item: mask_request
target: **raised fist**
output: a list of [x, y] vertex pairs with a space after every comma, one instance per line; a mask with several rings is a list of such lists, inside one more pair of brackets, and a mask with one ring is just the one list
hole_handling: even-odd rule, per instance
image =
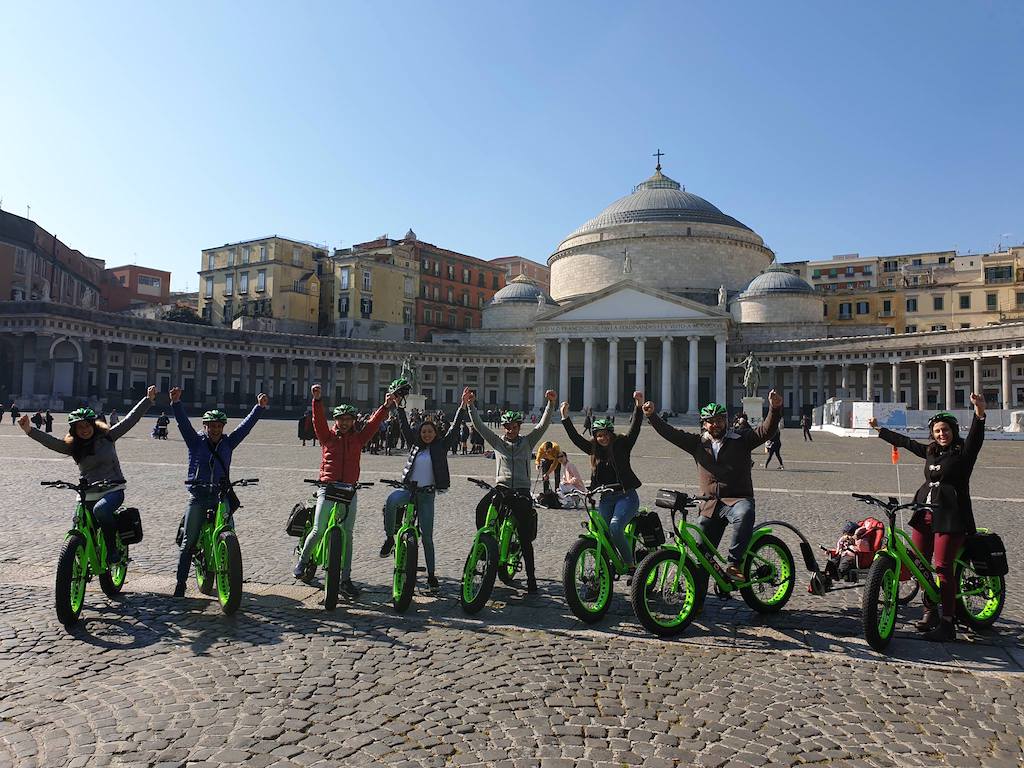
[[260, 407], [264, 408], [268, 408], [269, 403], [269, 399], [268, 395], [264, 393], [260, 393], [257, 397], [257, 403]]
[[150, 385], [147, 389], [147, 396], [150, 401], [155, 402], [158, 392], [156, 385]]
[[557, 399], [557, 393], [553, 390], [547, 390], [545, 393], [545, 398], [550, 402], [554, 403]]
[[560, 414], [562, 419], [568, 418], [569, 414], [569, 406], [568, 402], [562, 402], [560, 406]]
[[169, 397], [171, 404], [176, 403], [180, 401], [183, 392], [181, 387], [174, 387], [169, 390]]
[[311, 395], [314, 400], [319, 400], [321, 397], [321, 384], [314, 384], [311, 388]]
[[776, 410], [783, 407], [783, 397], [773, 389], [768, 394], [769, 403], [771, 410]]
[[641, 407], [644, 414], [649, 417], [655, 414], [656, 410], [655, 405], [650, 401], [645, 401]]
[[637, 406], [642, 406], [644, 399], [644, 394], [639, 391], [634, 391], [633, 396], [634, 401]]
[[31, 431], [30, 418], [27, 413], [20, 416], [17, 421], [18, 426], [28, 435]]

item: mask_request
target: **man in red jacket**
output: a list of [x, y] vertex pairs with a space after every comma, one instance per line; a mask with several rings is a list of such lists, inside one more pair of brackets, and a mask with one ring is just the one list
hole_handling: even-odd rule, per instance
[[[321, 385], [311, 386], [313, 428], [322, 449], [319, 479], [324, 482], [358, 483], [360, 473], [360, 460], [363, 447], [378, 433], [380, 424], [396, 401], [390, 393], [382, 406], [378, 407], [361, 430], [354, 430], [357, 411], [354, 406], [343, 404], [333, 408], [334, 429], [330, 428], [326, 420], [321, 394]], [[319, 488], [313, 528], [305, 540], [299, 560], [293, 572], [296, 578], [302, 578], [306, 566], [326, 527], [330, 506], [325, 504], [326, 488]], [[358, 500], [353, 497], [343, 524], [350, 545], [346, 549], [341, 575], [340, 592], [349, 599], [356, 599], [360, 591], [351, 583], [351, 561], [354, 544], [353, 534]]]

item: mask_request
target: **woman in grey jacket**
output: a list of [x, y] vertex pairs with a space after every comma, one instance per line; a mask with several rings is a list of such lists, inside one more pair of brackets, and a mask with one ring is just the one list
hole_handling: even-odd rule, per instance
[[25, 433], [48, 449], [72, 457], [78, 466], [81, 477], [91, 483], [105, 481], [114, 484], [101, 491], [87, 493], [85, 502], [93, 504], [93, 514], [105, 537], [109, 565], [120, 564], [121, 553], [117, 544], [114, 514], [124, 501], [125, 478], [122, 473], [114, 443], [134, 426], [148, 410], [157, 397], [156, 386], [148, 386], [147, 393], [116, 426], [107, 426], [91, 408], [80, 408], [68, 414], [69, 432], [62, 440], [31, 426], [27, 413], [19, 419], [18, 424]]

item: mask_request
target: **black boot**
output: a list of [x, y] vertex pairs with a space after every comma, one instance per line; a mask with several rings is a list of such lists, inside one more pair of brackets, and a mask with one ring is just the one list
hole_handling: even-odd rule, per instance
[[915, 627], [919, 633], [929, 632], [935, 629], [938, 625], [940, 621], [940, 615], [937, 606], [925, 595], [923, 600], [924, 608], [922, 619], [915, 623]]
[[933, 642], [954, 642], [956, 639], [956, 633], [953, 619], [943, 617], [935, 628], [925, 634], [923, 639]]

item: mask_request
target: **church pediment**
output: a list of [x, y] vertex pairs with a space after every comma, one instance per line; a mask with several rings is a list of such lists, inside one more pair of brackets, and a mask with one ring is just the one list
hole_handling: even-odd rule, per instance
[[717, 308], [648, 288], [642, 287], [630, 281], [624, 281], [578, 301], [551, 311], [538, 318], [539, 322], [557, 321], [558, 323], [630, 320], [726, 320], [730, 316]]

